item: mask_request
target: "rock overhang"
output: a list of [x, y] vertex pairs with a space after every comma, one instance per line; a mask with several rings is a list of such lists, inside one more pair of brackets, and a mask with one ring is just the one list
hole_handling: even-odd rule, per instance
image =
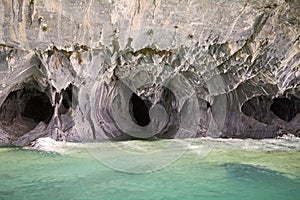
[[[33, 77], [42, 88], [48, 88], [50, 101], [55, 109], [51, 122], [44, 129], [46, 134], [57, 140], [69, 140], [80, 141], [77, 133], [81, 128], [88, 133], [83, 136], [89, 138], [127, 138], [114, 118], [112, 111], [112, 100], [116, 98], [116, 83], [121, 80], [136, 94], [157, 103], [161, 96], [154, 96], [162, 91], [160, 84], [175, 74], [182, 76], [172, 84], [181, 86], [181, 90], [193, 91], [198, 99], [198, 115], [192, 117], [201, 116], [198, 124], [195, 128], [196, 136], [206, 135], [208, 131], [212, 131], [214, 135], [228, 137], [250, 137], [259, 138], [276, 136], [283, 131], [299, 135], [299, 114], [289, 121], [282, 120], [275, 118], [271, 124], [264, 123], [242, 112], [242, 107], [248, 102], [259, 97], [272, 99], [277, 98], [299, 98], [299, 56], [299, 3], [295, 1], [200, 1], [188, 2], [185, 6], [178, 4], [173, 0], [167, 1], [73, 1], [42, 1], [3, 1], [0, 5], [0, 10], [3, 16], [0, 20], [2, 27], [0, 31], [1, 55], [1, 92], [0, 99], [2, 105], [8, 94]], [[165, 121], [157, 134], [161, 137], [172, 137], [172, 131], [176, 130], [183, 119], [176, 117], [170, 120], [170, 115], [175, 116], [175, 111], [179, 112], [186, 99], [182, 99], [180, 106], [162, 117], [160, 121]], [[70, 95], [72, 100], [78, 103], [70, 110], [63, 108], [70, 99]], [[79, 122], [79, 128], [74, 125], [77, 118], [85, 119], [84, 123]], [[2, 130], [3, 141], [8, 141], [7, 137], [8, 133]], [[120, 105], [120, 112], [129, 110]], [[184, 81], [190, 86], [182, 86]], [[71, 85], [72, 95], [68, 89]], [[157, 112], [165, 113], [158, 108]], [[173, 90], [180, 91], [175, 86]], [[264, 107], [264, 103], [257, 105]]]

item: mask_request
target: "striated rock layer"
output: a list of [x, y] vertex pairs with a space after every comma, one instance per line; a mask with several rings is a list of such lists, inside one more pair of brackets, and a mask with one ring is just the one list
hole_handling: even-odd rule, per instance
[[259, 1], [237, 0], [233, 1], [209, 0], [190, 0], [186, 1], [172, 0], [46, 0], [1, 0], [0, 8], [0, 142], [26, 145], [37, 138], [48, 136], [56, 140], [76, 141], [102, 139], [145, 139], [198, 137], [202, 136], [252, 138], [267, 138], [285, 134], [300, 135], [300, 14], [300, 2], [296, 0], [269, 0]]

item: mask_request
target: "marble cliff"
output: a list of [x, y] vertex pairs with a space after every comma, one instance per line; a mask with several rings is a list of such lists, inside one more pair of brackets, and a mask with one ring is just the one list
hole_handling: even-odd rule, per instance
[[77, 141], [84, 139], [114, 139], [123, 140], [137, 138], [145, 139], [199, 137], [204, 136], [250, 138], [269, 138], [288, 133], [300, 136], [300, 2], [295, 0], [141, 0], [0, 0], [0, 142], [26, 145], [38, 138], [48, 136], [56, 140]]

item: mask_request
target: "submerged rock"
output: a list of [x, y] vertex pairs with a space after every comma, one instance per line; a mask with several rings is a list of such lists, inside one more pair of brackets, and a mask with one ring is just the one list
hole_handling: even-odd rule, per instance
[[107, 1], [69, 1], [65, 0], [13, 1], [3, 0], [0, 4], [0, 142], [26, 145], [38, 138], [48, 136], [55, 140], [75, 141], [112, 139], [123, 140], [138, 138], [145, 139], [198, 137], [202, 136], [250, 138], [268, 138], [288, 134], [300, 135], [300, 71], [299, 67], [300, 49], [300, 1], [269, 0], [265, 1], [196, 1], [178, 2], [174, 0], [162, 1]]

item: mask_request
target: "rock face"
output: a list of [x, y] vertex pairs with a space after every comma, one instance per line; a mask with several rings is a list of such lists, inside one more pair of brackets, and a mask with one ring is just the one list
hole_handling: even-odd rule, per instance
[[300, 135], [300, 2], [296, 0], [232, 1], [206, 0], [202, 1], [154, 0], [87, 0], [12, 0], [1, 0], [0, 8], [0, 142], [24, 145], [40, 137], [48, 136], [56, 140], [78, 141], [88, 139], [125, 139], [140, 138], [144, 139], [197, 137], [202, 136], [252, 138], [264, 138], [287, 134]]

